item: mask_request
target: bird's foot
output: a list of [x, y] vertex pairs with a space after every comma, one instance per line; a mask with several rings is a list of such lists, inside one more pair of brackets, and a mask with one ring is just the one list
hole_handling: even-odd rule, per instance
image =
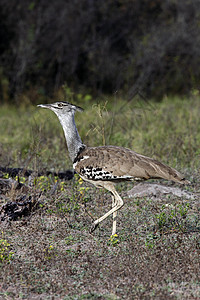
[[94, 222], [91, 227], [90, 229], [90, 233], [91, 233], [98, 227], [99, 223], [96, 223]]

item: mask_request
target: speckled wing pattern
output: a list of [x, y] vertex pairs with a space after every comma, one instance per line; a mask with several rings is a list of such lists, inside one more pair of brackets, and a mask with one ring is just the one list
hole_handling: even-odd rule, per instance
[[92, 180], [113, 181], [138, 180], [154, 178], [161, 178], [174, 181], [181, 183], [184, 183], [184, 178], [179, 172], [172, 168], [158, 161], [145, 156], [139, 154], [129, 149], [121, 147], [115, 146], [103, 146], [99, 147], [90, 147], [86, 148], [79, 154], [74, 162], [74, 168], [76, 172], [80, 174], [83, 179]]

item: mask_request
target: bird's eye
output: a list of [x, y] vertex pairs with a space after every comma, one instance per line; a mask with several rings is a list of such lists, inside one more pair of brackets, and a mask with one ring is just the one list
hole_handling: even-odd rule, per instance
[[62, 103], [58, 103], [58, 107], [61, 107], [59, 108], [63, 107], [63, 104]]

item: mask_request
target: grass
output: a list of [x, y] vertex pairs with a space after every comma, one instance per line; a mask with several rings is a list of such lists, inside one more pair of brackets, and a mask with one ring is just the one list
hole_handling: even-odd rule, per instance
[[[0, 196], [1, 205], [9, 201], [19, 201], [23, 196], [36, 198], [38, 205], [29, 216], [13, 221], [6, 220], [1, 222], [0, 245], [1, 258], [0, 287], [0, 299], [33, 299], [37, 297], [41, 299], [192, 299], [198, 299], [200, 295], [199, 265], [200, 237], [199, 199], [188, 200], [172, 196], [156, 198], [128, 198], [126, 193], [133, 184], [118, 184], [118, 190], [124, 199], [125, 204], [118, 214], [117, 225], [118, 236], [111, 237], [112, 218], [107, 218], [93, 234], [89, 233], [92, 220], [100, 216], [111, 207], [111, 198], [109, 193], [104, 190], [99, 190], [84, 182], [76, 175], [73, 180], [65, 181], [53, 176], [36, 176], [33, 187], [27, 192], [12, 190]], [[76, 114], [77, 127], [84, 142], [89, 145], [111, 144], [124, 146], [161, 160], [183, 172], [192, 183], [187, 189], [198, 194], [200, 189], [199, 179], [200, 119], [200, 100], [197, 96], [190, 99], [165, 99], [160, 103], [136, 101], [126, 102], [119, 99], [106, 99], [107, 103], [86, 105], [85, 112]], [[57, 118], [49, 111], [39, 109], [32, 106], [18, 108], [2, 105], [0, 112], [0, 166], [19, 167], [41, 171], [41, 170], [60, 171], [72, 166], [68, 158], [63, 134]], [[28, 184], [28, 178], [20, 177], [24, 184]]]
[[[190, 168], [195, 169], [199, 169], [200, 121], [200, 103], [199, 98], [183, 99], [174, 98], [164, 100], [160, 103], [151, 102], [147, 103], [141, 100], [135, 100], [128, 103], [119, 99], [108, 99], [102, 104], [86, 104], [84, 113], [77, 113], [76, 118], [77, 127], [84, 142], [88, 145], [93, 146], [107, 144], [119, 145], [133, 149], [138, 152], [151, 156], [180, 169]], [[55, 169], [60, 169], [72, 166], [67, 155], [65, 141], [63, 137], [62, 129], [56, 117], [52, 112], [32, 106], [24, 107], [18, 107], [2, 106], [0, 113], [1, 158], [4, 164], [29, 166], [37, 169], [49, 166]]]

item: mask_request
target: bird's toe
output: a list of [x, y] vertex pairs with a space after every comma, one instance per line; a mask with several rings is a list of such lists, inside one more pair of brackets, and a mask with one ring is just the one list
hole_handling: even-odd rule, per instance
[[90, 233], [91, 233], [98, 227], [99, 223], [95, 224], [97, 223], [93, 223], [90, 229]]

